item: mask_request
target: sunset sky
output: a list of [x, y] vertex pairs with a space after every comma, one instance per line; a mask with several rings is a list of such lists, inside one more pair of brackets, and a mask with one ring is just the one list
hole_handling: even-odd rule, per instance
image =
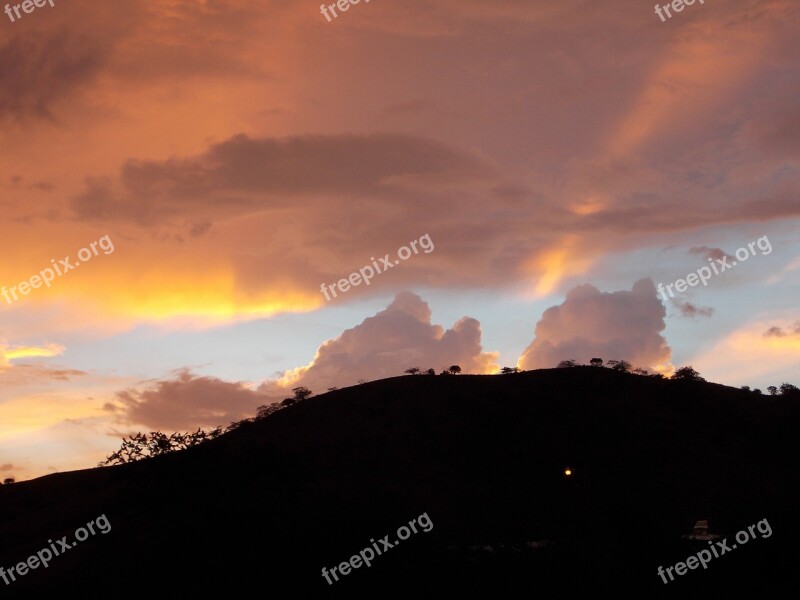
[[[495, 373], [501, 366], [551, 367], [563, 359], [615, 358], [667, 374], [688, 363], [710, 380], [734, 386], [800, 385], [800, 4], [795, 0], [735, 0], [698, 2], [662, 23], [650, 2], [550, 0], [363, 0], [329, 23], [312, 0], [127, 0], [123, 3], [56, 0], [14, 21], [0, 13], [0, 202], [2, 210], [0, 285], [18, 290], [0, 303], [0, 477], [26, 479], [57, 471], [93, 467], [132, 430], [172, 431], [226, 425], [304, 385], [317, 392], [399, 374], [411, 366], [440, 369], [458, 363], [468, 373]], [[434, 245], [327, 302], [319, 286], [336, 282], [427, 234]], [[655, 290], [720, 260], [731, 267], [667, 301]], [[88, 260], [39, 287], [30, 278], [106, 236]]]

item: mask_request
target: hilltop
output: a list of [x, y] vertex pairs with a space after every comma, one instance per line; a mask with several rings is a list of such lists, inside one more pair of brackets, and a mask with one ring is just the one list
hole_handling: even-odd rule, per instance
[[[186, 451], [127, 465], [56, 474], [0, 488], [0, 566], [9, 567], [103, 513], [113, 527], [6, 587], [0, 580], [0, 591], [11, 598], [35, 590], [76, 590], [93, 597], [125, 589], [144, 592], [166, 580], [168, 590], [186, 592], [256, 590], [321, 593], [381, 593], [399, 589], [490, 590], [502, 598], [550, 589], [626, 589], [647, 594], [749, 588], [767, 591], [794, 571], [800, 495], [797, 475], [799, 402], [777, 396], [762, 396], [712, 383], [653, 379], [590, 366], [493, 376], [406, 376], [377, 381], [315, 396]], [[700, 518], [709, 520], [712, 531], [729, 536], [767, 517], [775, 535], [760, 539], [664, 586], [655, 570], [685, 559], [694, 551], [682, 538]], [[434, 529], [421, 532], [330, 586], [321, 575], [321, 568], [335, 566], [422, 513], [428, 514]]]

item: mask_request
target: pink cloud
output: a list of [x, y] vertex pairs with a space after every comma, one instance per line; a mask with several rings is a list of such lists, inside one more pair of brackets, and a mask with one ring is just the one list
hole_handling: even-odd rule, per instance
[[588, 284], [577, 286], [568, 292], [562, 304], [547, 309], [535, 327], [535, 339], [525, 350], [518, 363], [522, 369], [554, 368], [561, 360], [573, 359], [585, 364], [592, 358], [623, 359], [643, 368], [654, 368], [669, 362], [671, 351], [661, 333], [665, 328], [666, 311], [650, 278], [635, 282], [631, 291], [603, 292]]

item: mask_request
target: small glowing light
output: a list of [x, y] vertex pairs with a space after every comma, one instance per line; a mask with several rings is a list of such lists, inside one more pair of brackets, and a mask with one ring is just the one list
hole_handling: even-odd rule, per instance
[[572, 474], [572, 470], [570, 468], [566, 468], [568, 469], [565, 469], [564, 474], [567, 476], [571, 476]]

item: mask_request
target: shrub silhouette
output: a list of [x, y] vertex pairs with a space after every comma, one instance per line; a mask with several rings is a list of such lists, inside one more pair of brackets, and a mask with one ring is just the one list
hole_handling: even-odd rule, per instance
[[608, 361], [608, 365], [614, 370], [619, 371], [624, 373], [628, 373], [632, 370], [632, 365], [628, 361], [622, 360], [612, 360]]
[[277, 402], [269, 405], [262, 405], [257, 408], [256, 420], [259, 420], [265, 418], [284, 407], [282, 404]]
[[299, 387], [293, 388], [294, 396], [295, 397], [291, 398], [297, 402], [302, 401], [306, 399], [312, 395], [312, 391], [305, 387]]
[[689, 365], [689, 366], [682, 367], [676, 370], [671, 379], [677, 380], [698, 381], [705, 381], [705, 379], [700, 376], [700, 374]]
[[[222, 435], [224, 431], [219, 427], [209, 431], [199, 429], [195, 432], [165, 434], [159, 431], [155, 431], [148, 433], [138, 433], [127, 438], [123, 438], [122, 444], [119, 450], [109, 455], [99, 466], [125, 464], [186, 449]], [[225, 431], [229, 431], [239, 426], [243, 421], [231, 424]]]

